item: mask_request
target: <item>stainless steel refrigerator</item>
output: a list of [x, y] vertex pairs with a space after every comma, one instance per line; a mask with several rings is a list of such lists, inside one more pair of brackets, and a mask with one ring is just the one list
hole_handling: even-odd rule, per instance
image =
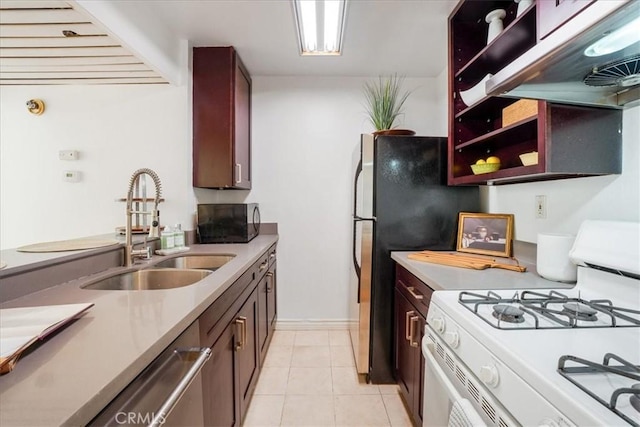
[[446, 149], [447, 139], [439, 137], [361, 135], [360, 151], [356, 155], [353, 196], [353, 262], [354, 270], [350, 295], [350, 333], [358, 373], [367, 375], [372, 383], [393, 383], [393, 351], [394, 263], [389, 252], [399, 250], [455, 250], [458, 213], [462, 211], [477, 212], [479, 208], [479, 191], [477, 187], [447, 187], [446, 182], [447, 160]]

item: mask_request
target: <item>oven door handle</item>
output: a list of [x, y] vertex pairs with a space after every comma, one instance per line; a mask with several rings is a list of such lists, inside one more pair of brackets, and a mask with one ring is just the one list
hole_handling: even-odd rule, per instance
[[426, 360], [426, 364], [428, 368], [432, 369], [445, 389], [451, 401], [455, 402], [461, 400], [463, 398], [451, 382], [433, 354], [435, 345], [432, 343], [426, 343], [427, 349], [424, 355]]

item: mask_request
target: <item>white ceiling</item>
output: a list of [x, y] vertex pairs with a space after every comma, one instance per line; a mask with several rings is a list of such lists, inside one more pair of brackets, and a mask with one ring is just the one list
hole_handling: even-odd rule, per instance
[[447, 17], [458, 0], [349, 0], [342, 56], [335, 57], [303, 57], [299, 55], [291, 0], [164, 0], [150, 1], [139, 1], [139, 6], [146, 9], [150, 15], [155, 15], [178, 38], [190, 40], [194, 46], [234, 46], [252, 75], [272, 75], [375, 76], [397, 73], [409, 77], [433, 77], [438, 75], [446, 66], [447, 36]]

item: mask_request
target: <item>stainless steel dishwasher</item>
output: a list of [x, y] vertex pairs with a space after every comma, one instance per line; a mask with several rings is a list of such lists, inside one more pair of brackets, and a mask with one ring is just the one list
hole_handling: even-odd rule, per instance
[[88, 424], [92, 426], [195, 426], [204, 425], [202, 385], [200, 371], [211, 355], [210, 348], [199, 348], [198, 322], [196, 321], [186, 330], [142, 372], [101, 412]]

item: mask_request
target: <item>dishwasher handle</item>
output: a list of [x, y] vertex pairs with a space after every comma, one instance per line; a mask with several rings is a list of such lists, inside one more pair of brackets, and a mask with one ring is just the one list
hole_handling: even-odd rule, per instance
[[[159, 427], [164, 423], [166, 419], [178, 402], [191, 383], [200, 372], [207, 361], [211, 356], [212, 352], [210, 348], [194, 349], [200, 352], [200, 354], [195, 362], [190, 368], [174, 389], [169, 396], [154, 415], [149, 427]], [[182, 350], [174, 350], [174, 352], [179, 352]]]

